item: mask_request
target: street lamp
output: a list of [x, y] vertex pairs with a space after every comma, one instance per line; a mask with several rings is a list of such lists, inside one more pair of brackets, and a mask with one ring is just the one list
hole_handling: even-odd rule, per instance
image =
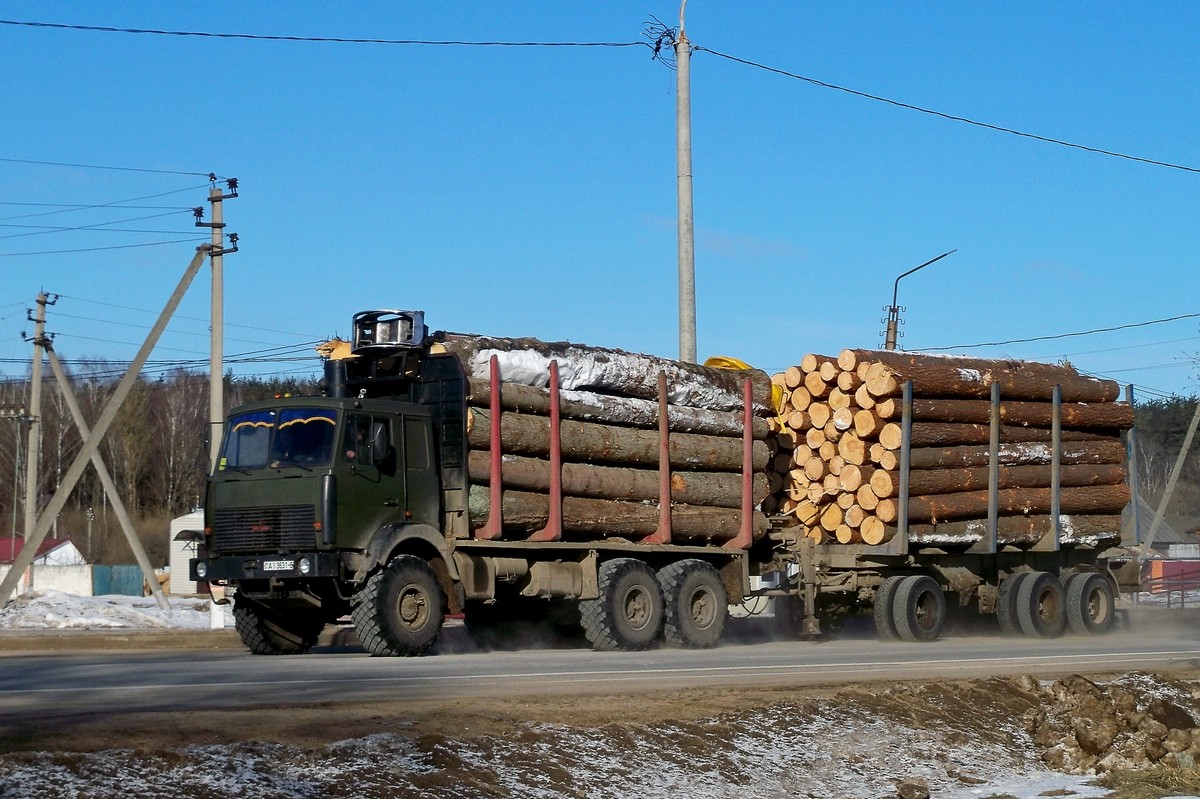
[[934, 258], [916, 267], [905, 272], [897, 277], [894, 284], [892, 304], [886, 308], [888, 315], [886, 323], [884, 350], [896, 350], [897, 344], [900, 306], [897, 305], [898, 284], [901, 279], [918, 271], [940, 260], [957, 251], [953, 249]]

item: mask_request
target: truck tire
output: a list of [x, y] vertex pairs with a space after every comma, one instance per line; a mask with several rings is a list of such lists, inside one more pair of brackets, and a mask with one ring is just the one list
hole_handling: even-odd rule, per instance
[[1105, 634], [1111, 629], [1115, 615], [1115, 598], [1109, 581], [1104, 575], [1093, 572], [1080, 572], [1069, 577], [1066, 583], [1066, 615], [1070, 629], [1077, 634]]
[[1034, 572], [1027, 575], [1018, 586], [1016, 604], [1019, 627], [1024, 634], [1030, 637], [1047, 638], [1056, 637], [1062, 634], [1066, 625], [1065, 602], [1065, 594], [1062, 583], [1056, 575], [1046, 572]]
[[641, 650], [650, 647], [658, 637], [663, 625], [664, 603], [654, 571], [642, 561], [631, 558], [617, 558], [601, 564], [598, 575], [599, 598], [580, 602], [581, 622], [587, 639], [596, 651]]
[[902, 640], [910, 642], [931, 642], [940, 635], [946, 621], [946, 603], [943, 591], [934, 579], [926, 575], [912, 575], [902, 579], [896, 589], [893, 602], [893, 619], [898, 637]]
[[664, 602], [663, 635], [667, 645], [684, 648], [710, 648], [718, 642], [723, 631], [728, 613], [727, 594], [717, 571], [711, 564], [698, 559], [687, 559], [672, 563], [657, 572], [657, 579]]
[[893, 617], [896, 591], [905, 576], [892, 576], [884, 579], [876, 590], [873, 600], [873, 617], [878, 636], [883, 641], [897, 641], [899, 637]]
[[323, 617], [316, 611], [309, 610], [275, 611], [238, 593], [234, 598], [233, 614], [236, 628], [243, 643], [254, 655], [292, 655], [305, 653], [316, 643], [325, 625]]
[[412, 555], [402, 555], [392, 560], [385, 568], [374, 573], [355, 597], [352, 616], [361, 645], [373, 656], [418, 656], [429, 650], [439, 637], [445, 613], [445, 599], [435, 574], [426, 561]]
[[1020, 584], [1029, 574], [1028, 572], [1018, 572], [1010, 575], [1002, 580], [998, 588], [995, 609], [996, 617], [1002, 632], [1007, 635], [1016, 635], [1021, 633], [1017, 611], [1018, 591]]

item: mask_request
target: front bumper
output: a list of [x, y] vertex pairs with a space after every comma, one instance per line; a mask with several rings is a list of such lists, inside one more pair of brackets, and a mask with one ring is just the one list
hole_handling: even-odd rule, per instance
[[[236, 581], [278, 578], [297, 578], [301, 579], [322, 578], [338, 578], [342, 576], [342, 559], [336, 553], [320, 552], [304, 552], [302, 553], [216, 556], [189, 559], [189, 579], [193, 581]], [[198, 570], [198, 564], [203, 564], [203, 575]]]

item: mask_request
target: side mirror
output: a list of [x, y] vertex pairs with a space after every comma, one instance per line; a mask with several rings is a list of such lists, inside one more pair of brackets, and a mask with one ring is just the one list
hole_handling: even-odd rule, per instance
[[391, 454], [391, 446], [387, 434], [387, 425], [378, 422], [372, 425], [372, 432], [371, 447], [373, 464], [377, 466], [387, 460]]

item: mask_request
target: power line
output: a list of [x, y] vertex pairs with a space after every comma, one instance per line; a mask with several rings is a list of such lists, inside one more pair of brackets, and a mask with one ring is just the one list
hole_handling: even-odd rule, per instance
[[1173, 317], [1092, 330], [1001, 341], [949, 346], [918, 348], [913, 352], [932, 352], [969, 349], [1062, 339], [1143, 327], [1186, 319], [1200, 317], [1200, 313], [1193, 313]]
[[[94, 300], [60, 293], [60, 298], [123, 310], [149, 314], [158, 314], [159, 311]], [[304, 337], [310, 334], [280, 330], [276, 328], [269, 328], [238, 324], [226, 323], [225, 327], [229, 327], [263, 332], [285, 334]], [[206, 317], [195, 317], [176, 314], [174, 318], [207, 323], [211, 321]]]
[[1136, 156], [1039, 135], [943, 112], [830, 83], [726, 54], [697, 45], [694, 50], [705, 52], [738, 63], [805, 82], [823, 88], [831, 89], [852, 95], [952, 121], [1060, 146], [1141, 163], [1200, 174], [1200, 168]]
[[131, 172], [176, 175], [209, 177], [213, 179], [220, 177], [208, 172], [183, 171], [148, 168], [129, 167], [45, 161], [25, 159], [7, 158], [0, 158], [0, 162], [15, 163], [33, 165], [91, 169]]
[[159, 246], [184, 243], [205, 243], [209, 240], [205, 238], [193, 238], [137, 244], [105, 246], [62, 250], [42, 251], [11, 253], [0, 253], [0, 258], [80, 253], [89, 252]]
[[[122, 207], [137, 208], [139, 206], [125, 206], [126, 203], [162, 197], [180, 193], [195, 191], [205, 188], [210, 184], [202, 184], [198, 186], [193, 186], [150, 195], [89, 205], [70, 205], [62, 206], [60, 210], [51, 211], [5, 217], [0, 217], [4, 221], [16, 219], [55, 215], [78, 210], [87, 210], [118, 206]], [[0, 205], [22, 205], [19, 203], [0, 203]], [[180, 207], [178, 210], [187, 210]]]
[[649, 47], [648, 42], [576, 42], [498, 41], [433, 40], [410, 40], [370, 38], [320, 37], [186, 31], [98, 26], [7, 20], [0, 20], [0, 24], [29, 27], [80, 31], [226, 39], [322, 43], [486, 47], [542, 47], [619, 48], [637, 46]]
[[[49, 233], [94, 230], [104, 231], [108, 225], [112, 225], [160, 218], [178, 215], [186, 211], [180, 210], [173, 210], [163, 213], [110, 221], [78, 226], [47, 226], [0, 223], [0, 227], [34, 229], [29, 232], [0, 236], [0, 239], [7, 239], [49, 234]], [[178, 231], [159, 231], [164, 233], [183, 234]], [[127, 232], [155, 232], [153, 231], [123, 231]], [[191, 213], [190, 208], [186, 213]]]

